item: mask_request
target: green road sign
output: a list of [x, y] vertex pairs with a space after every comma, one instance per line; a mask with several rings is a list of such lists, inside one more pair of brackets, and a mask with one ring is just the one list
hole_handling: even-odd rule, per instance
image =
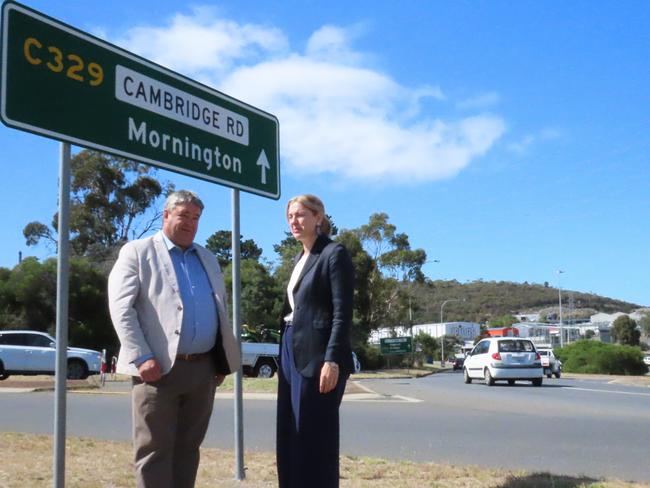
[[275, 199], [280, 198], [279, 129], [276, 117], [205, 86], [20, 4], [9, 1], [2, 5], [1, 119], [8, 126], [161, 167], [170, 170]]
[[380, 338], [380, 349], [381, 353], [385, 355], [396, 354], [401, 354], [410, 353], [412, 350], [412, 337], [397, 337], [393, 338]]

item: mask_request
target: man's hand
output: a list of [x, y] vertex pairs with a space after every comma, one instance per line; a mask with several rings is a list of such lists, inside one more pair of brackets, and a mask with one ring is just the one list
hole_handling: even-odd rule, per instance
[[162, 374], [161, 369], [159, 364], [156, 360], [152, 358], [145, 361], [138, 367], [138, 371], [143, 381], [148, 383], [157, 381], [162, 378]]
[[319, 389], [320, 393], [328, 393], [333, 390], [336, 386], [338, 382], [339, 371], [339, 367], [337, 363], [330, 361], [326, 361], [323, 366], [321, 370]]
[[216, 386], [218, 387], [222, 384], [225, 379], [226, 375], [220, 374], [216, 374], [215, 377]]

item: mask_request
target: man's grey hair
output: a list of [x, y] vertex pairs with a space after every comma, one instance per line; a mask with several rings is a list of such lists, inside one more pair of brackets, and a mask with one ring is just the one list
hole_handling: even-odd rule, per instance
[[170, 212], [177, 206], [189, 204], [193, 204], [200, 208], [202, 212], [204, 208], [204, 204], [195, 192], [188, 190], [179, 190], [171, 193], [166, 199], [164, 209]]

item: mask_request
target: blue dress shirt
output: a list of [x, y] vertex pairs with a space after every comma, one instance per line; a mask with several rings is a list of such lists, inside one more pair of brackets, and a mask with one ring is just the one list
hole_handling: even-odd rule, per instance
[[[183, 317], [177, 354], [194, 354], [208, 352], [214, 346], [219, 325], [218, 313], [213, 291], [206, 272], [193, 245], [184, 251], [173, 243], [165, 234], [161, 232], [173, 264], [183, 307]], [[134, 360], [134, 364], [138, 367], [147, 360], [154, 358], [154, 354], [146, 354]]]
[[163, 237], [169, 251], [174, 268], [181, 298], [183, 305], [183, 317], [180, 337], [177, 353], [182, 354], [193, 354], [207, 352], [214, 346], [219, 323], [214, 294], [206, 272], [193, 245], [184, 251], [178, 247], [163, 233]]

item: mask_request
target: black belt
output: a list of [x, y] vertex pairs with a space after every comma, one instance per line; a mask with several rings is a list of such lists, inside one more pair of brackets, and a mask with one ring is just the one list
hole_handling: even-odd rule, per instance
[[187, 361], [195, 361], [203, 358], [204, 357], [209, 355], [209, 352], [203, 352], [205, 353], [185, 354], [177, 354], [176, 356], [176, 360]]

